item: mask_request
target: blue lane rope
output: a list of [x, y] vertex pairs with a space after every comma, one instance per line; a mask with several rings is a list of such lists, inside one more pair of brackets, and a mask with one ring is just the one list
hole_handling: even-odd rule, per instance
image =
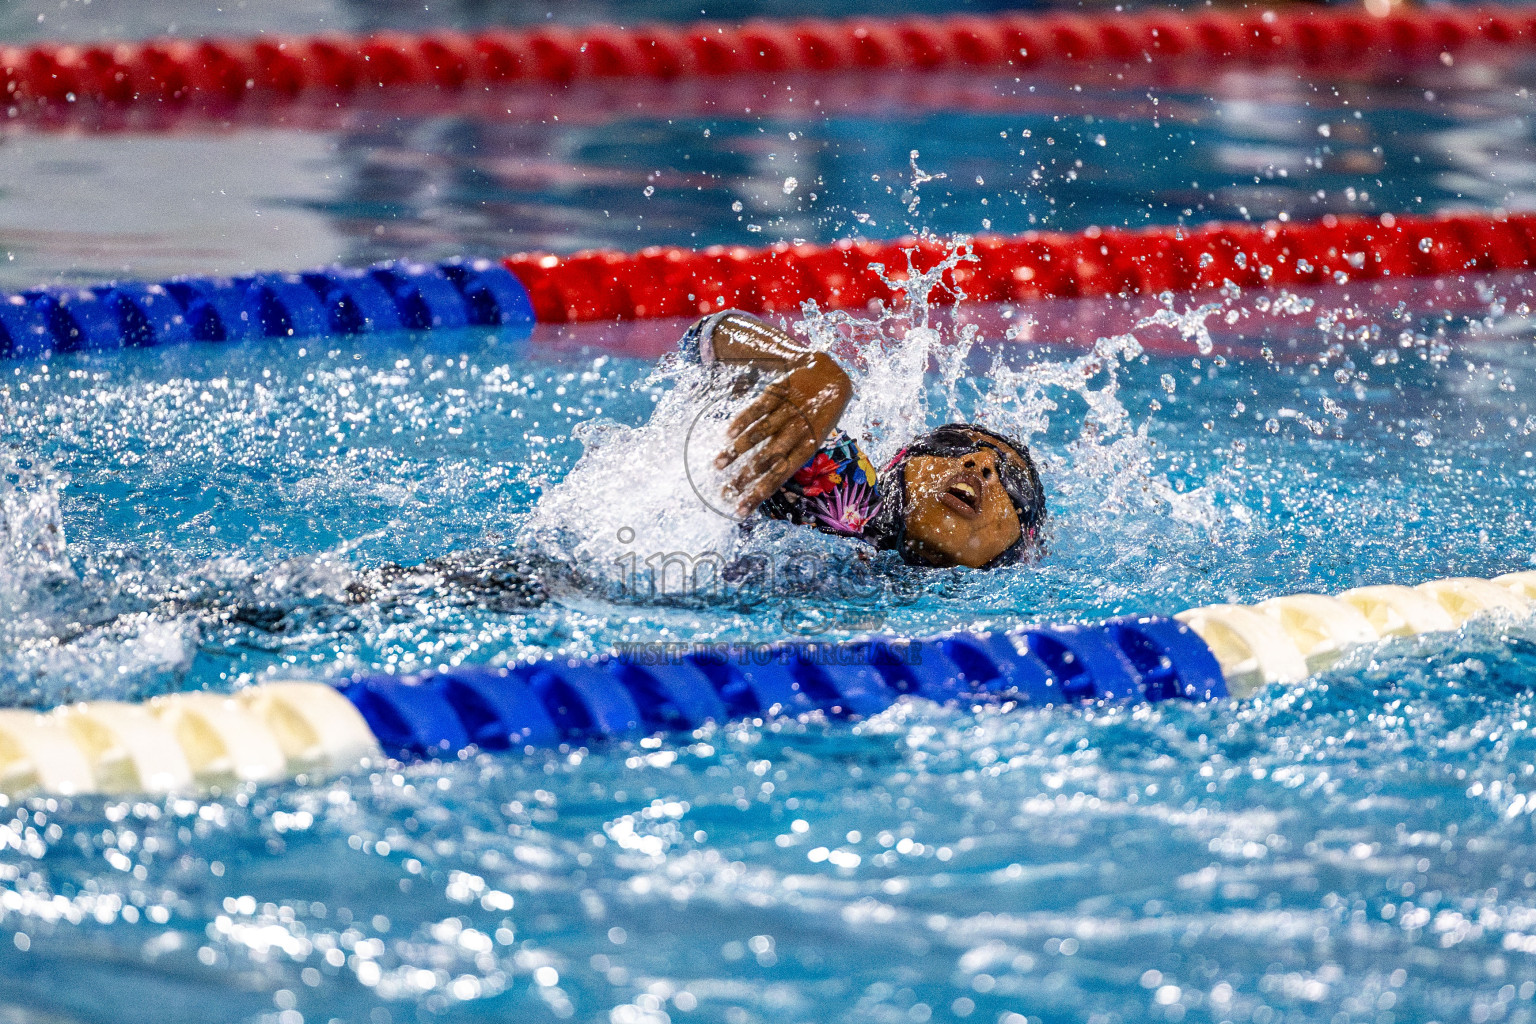
[[0, 708], [0, 791], [7, 793], [185, 792], [194, 788], [301, 778], [312, 770], [346, 772], [380, 757], [453, 758], [475, 749], [515, 750], [695, 729], [707, 723], [817, 713], [840, 719], [874, 715], [905, 695], [958, 705], [1009, 702], [1027, 705], [1247, 698], [1263, 686], [1292, 684], [1332, 663], [1357, 644], [1455, 629], [1477, 617], [1527, 618], [1536, 613], [1536, 571], [1518, 571], [1487, 580], [1463, 577], [1406, 586], [1366, 586], [1336, 595], [1300, 594], [1268, 599], [1253, 607], [1224, 604], [1188, 609], [1174, 618], [1123, 618], [1093, 625], [1037, 626], [1006, 634], [959, 633], [914, 641], [895, 638], [692, 649], [625, 650], [594, 660], [556, 660], [506, 667], [454, 667], [407, 678], [375, 675], [332, 683], [275, 679], [229, 694], [189, 691], [156, 697], [142, 704], [92, 700], [39, 713]]
[[411, 757], [451, 757], [471, 747], [494, 750], [694, 730], [707, 722], [820, 712], [834, 718], [863, 718], [882, 712], [905, 694], [945, 703], [1014, 701], [1027, 704], [1220, 699], [1228, 695], [1222, 671], [1205, 643], [1187, 625], [1165, 618], [1139, 616], [1092, 625], [1038, 626], [1014, 634], [958, 634], [922, 640], [856, 640], [839, 643], [790, 643], [680, 652], [662, 651], [650, 658], [631, 652], [590, 660], [555, 660], [500, 668], [462, 667], [407, 677], [376, 675], [353, 679], [338, 688], [358, 709], [386, 753]]
[[365, 334], [474, 326], [530, 329], [536, 320], [526, 289], [504, 265], [485, 259], [452, 259], [435, 265], [393, 261], [364, 269], [331, 268], [295, 274], [274, 273], [232, 278], [176, 278], [155, 284], [115, 283], [86, 288], [44, 288], [0, 297], [0, 358], [42, 358], [58, 353], [167, 345], [191, 341], [223, 342], [259, 338], [305, 338], [336, 334]]

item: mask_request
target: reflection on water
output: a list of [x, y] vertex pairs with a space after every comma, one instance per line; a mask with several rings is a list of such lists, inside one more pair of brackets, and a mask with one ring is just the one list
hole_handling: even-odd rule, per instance
[[[462, 97], [404, 96], [386, 107], [340, 107], [317, 100], [240, 110], [70, 113], [107, 134], [59, 134], [57, 125], [15, 126], [0, 147], [1, 284], [21, 288], [42, 282], [306, 266], [545, 249], [826, 241], [855, 234], [882, 239], [924, 229], [945, 233], [1317, 216], [1334, 213], [1532, 205], [1533, 144], [1518, 72], [1471, 68], [1447, 72], [1433, 87], [1360, 84], [1323, 88], [1281, 73], [1229, 74], [1204, 82], [1086, 83], [940, 75], [544, 87]], [[942, 174], [912, 206], [913, 151], [925, 173]]]
[[[806, 0], [673, 0], [576, 0], [558, 5], [528, 0], [441, 0], [432, 4], [408, 0], [321, 0], [317, 2], [229, 0], [213, 3], [199, 0], [14, 0], [0, 10], [0, 37], [8, 41], [93, 41], [171, 36], [245, 36], [274, 31], [299, 34], [329, 32], [420, 31], [453, 27], [468, 29], [546, 23], [579, 24], [598, 22], [632, 25], [651, 21], [740, 20], [758, 17], [785, 18], [869, 15], [932, 14], [931, 6], [912, 0], [840, 0], [834, 9]], [[954, 0], [945, 7], [952, 13], [983, 13], [1002, 10], [1081, 6], [1053, 0]], [[1091, 6], [1108, 7], [1106, 0], [1094, 0]]]

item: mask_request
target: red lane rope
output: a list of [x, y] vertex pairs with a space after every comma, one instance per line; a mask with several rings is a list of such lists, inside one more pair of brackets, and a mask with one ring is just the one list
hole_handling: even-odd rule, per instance
[[[954, 301], [960, 292], [976, 302], [1027, 302], [1050, 298], [1146, 295], [1220, 289], [1230, 282], [1243, 288], [1286, 287], [1520, 270], [1536, 266], [1536, 214], [1469, 213], [1436, 217], [1382, 215], [1378, 218], [1328, 215], [1312, 223], [1211, 224], [1193, 228], [1161, 227], [1133, 230], [1091, 228], [1079, 234], [1032, 232], [1019, 236], [980, 236], [971, 243], [975, 258], [947, 271], [937, 301]], [[948, 250], [936, 239], [884, 241], [845, 240], [829, 245], [777, 245], [765, 248], [715, 247], [699, 251], [657, 245], [637, 252], [591, 251], [564, 257], [535, 253], [510, 256], [503, 262], [526, 285], [539, 323], [691, 317], [731, 308], [767, 313], [796, 311], [809, 299], [826, 308], [861, 308], [876, 300], [895, 302], [898, 296], [871, 266], [882, 263], [892, 282], [907, 278], [909, 249], [915, 270], [936, 267]]]
[[[938, 109], [1002, 114], [1102, 114], [1106, 108], [1101, 99], [1019, 88], [999, 89], [996, 77], [953, 72], [917, 76], [888, 72], [797, 77], [794, 90], [767, 88], [755, 77], [676, 81], [607, 79], [562, 84], [528, 83], [458, 92], [411, 88], [356, 95], [344, 104], [325, 94], [311, 93], [240, 104], [201, 101], [128, 105], [73, 103], [25, 106], [14, 118], [0, 117], [0, 132], [45, 132], [222, 134], [255, 127], [315, 131], [351, 131], [373, 129], [400, 119], [454, 116], [485, 123], [529, 124], [554, 120], [563, 125], [590, 126], [647, 118], [740, 118], [745, 114], [803, 120], [836, 116], [919, 117]], [[1123, 117], [1151, 119], [1155, 110], [1144, 90], [1148, 87], [1209, 91], [1210, 74], [1187, 69], [1177, 73], [1135, 76], [1126, 72], [1115, 80], [1115, 111]], [[1229, 97], [1242, 99], [1274, 93], [1265, 81], [1221, 90]]]
[[740, 74], [949, 69], [1030, 71], [1095, 64], [1192, 68], [1277, 65], [1394, 75], [1409, 65], [1536, 48], [1536, 9], [1491, 7], [1471, 10], [1400, 11], [1383, 18], [1347, 11], [1154, 12], [1134, 15], [1023, 14], [937, 19], [876, 19], [623, 27], [603, 26], [365, 36], [266, 37], [244, 40], [173, 40], [91, 45], [46, 45], [0, 48], [0, 101], [14, 109], [86, 101], [117, 105], [202, 101], [241, 102], [253, 94], [291, 97], [314, 91], [340, 97], [410, 87], [456, 91], [514, 82], [562, 82], [609, 78], [707, 78]]

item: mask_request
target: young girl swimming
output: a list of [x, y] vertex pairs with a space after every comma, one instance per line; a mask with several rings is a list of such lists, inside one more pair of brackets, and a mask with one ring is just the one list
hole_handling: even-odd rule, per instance
[[[913, 439], [878, 473], [855, 440], [837, 428], [854, 391], [849, 376], [830, 355], [805, 349], [784, 331], [744, 312], [727, 311], [702, 319], [691, 327], [680, 344], [685, 357], [715, 368], [708, 376], [715, 394], [745, 385], [757, 394], [730, 422], [714, 465], [725, 473], [729, 505], [742, 519], [759, 513], [894, 551], [911, 565], [995, 568], [1041, 557], [1046, 506], [1038, 476], [1026, 445], [976, 425], [945, 425]], [[161, 593], [136, 591], [100, 608], [100, 617], [61, 626], [56, 636], [66, 641], [111, 625], [122, 617], [149, 612], [170, 620], [191, 616], [211, 637], [228, 628], [272, 635], [361, 628], [353, 610], [365, 605], [386, 621], [432, 602], [515, 615], [546, 603], [551, 582], [561, 590], [569, 565], [534, 548], [512, 545], [449, 552], [414, 565], [388, 564], [347, 575], [300, 560], [274, 567], [272, 581], [260, 577], [188, 581]]]
[[724, 496], [743, 519], [755, 511], [892, 550], [910, 564], [990, 569], [1041, 557], [1046, 506], [1039, 477], [1025, 445], [973, 424], [948, 424], [913, 439], [878, 474], [854, 439], [836, 428], [853, 392], [849, 375], [826, 353], [807, 350], [781, 329], [740, 311], [726, 310], [694, 323], [681, 342], [683, 357], [718, 369], [734, 383], [758, 386], [762, 392], [733, 419], [727, 431], [728, 444], [715, 460], [715, 467], [728, 473]]

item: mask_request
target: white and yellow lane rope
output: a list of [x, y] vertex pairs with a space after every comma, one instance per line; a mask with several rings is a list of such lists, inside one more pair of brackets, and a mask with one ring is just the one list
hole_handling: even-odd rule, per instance
[[1351, 647], [1388, 638], [1454, 630], [1474, 617], [1486, 614], [1530, 615], [1536, 612], [1536, 570], [1503, 575], [1490, 580], [1468, 577], [1435, 580], [1413, 587], [1390, 585], [1355, 588], [1337, 595], [1301, 594], [1267, 600], [1252, 606], [1221, 604], [1194, 608], [1175, 615], [1201, 637], [1216, 657], [1232, 697], [1247, 697], [1265, 684], [1296, 682], [1331, 665]]
[[230, 696], [198, 692], [171, 694], [139, 704], [110, 701], [82, 702], [47, 712], [0, 710], [0, 791], [14, 793], [35, 790], [61, 795], [93, 793], [165, 793], [291, 778], [303, 772], [345, 770], [382, 755], [374, 735], [353, 704], [330, 684], [304, 682], [268, 682]]
[[[57, 795], [183, 792], [292, 778], [305, 772], [344, 772], [385, 757], [364, 716], [343, 693], [326, 683], [279, 681], [259, 684], [233, 695], [190, 692], [157, 697], [142, 704], [107, 701], [82, 702], [45, 712], [0, 709], [0, 792], [11, 794], [39, 791]], [[1437, 580], [1415, 586], [1367, 586], [1334, 595], [1302, 594], [1270, 599], [1251, 606], [1220, 604], [1191, 609], [1176, 615], [1201, 638], [1217, 658], [1232, 697], [1245, 698], [1267, 683], [1295, 683], [1330, 665], [1352, 647], [1384, 639], [1457, 629], [1472, 618], [1485, 614], [1536, 615], [1536, 570], [1486, 580], [1465, 577]]]

